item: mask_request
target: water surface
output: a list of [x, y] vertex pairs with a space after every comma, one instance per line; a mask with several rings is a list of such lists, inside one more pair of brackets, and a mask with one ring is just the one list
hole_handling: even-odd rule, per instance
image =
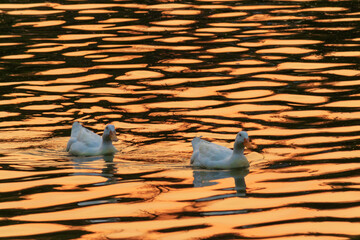
[[[358, 1], [207, 1], [135, 1], [115, 0], [31, 2], [5, 0], [1, 2], [0, 63], [1, 80], [0, 121], [0, 238], [5, 239], [342, 239], [356, 239], [360, 238], [359, 223], [359, 134], [360, 72], [359, 68], [360, 46], [359, 30], [360, 12]], [[188, 166], [191, 153], [191, 138], [199, 136], [230, 148], [239, 130], [246, 130], [256, 146], [250, 153], [251, 168], [231, 171], [221, 171], [194, 169]], [[80, 158], [70, 156], [64, 151], [73, 121], [79, 121], [100, 135], [106, 124], [113, 123], [117, 129], [120, 141], [115, 144], [120, 151], [113, 157], [94, 157]]]

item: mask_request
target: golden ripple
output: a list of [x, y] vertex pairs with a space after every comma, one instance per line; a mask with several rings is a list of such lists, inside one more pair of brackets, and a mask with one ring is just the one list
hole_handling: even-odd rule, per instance
[[139, 41], [149, 39], [157, 38], [162, 37], [159, 35], [138, 35], [140, 36], [123, 37], [113, 37], [103, 38], [104, 41]]
[[102, 95], [106, 95], [113, 94], [111, 95], [122, 94], [128, 94], [129, 92], [127, 90], [120, 88], [101, 87], [100, 87], [98, 88], [91, 88], [78, 90], [77, 92], [86, 93], [98, 94]]
[[64, 93], [72, 91], [76, 89], [85, 87], [87, 86], [81, 85], [58, 85], [54, 86], [18, 86], [15, 88], [19, 89], [23, 89], [36, 91], [47, 92], [60, 92]]
[[65, 23], [66, 23], [66, 21], [60, 20], [48, 20], [50, 21], [33, 22], [26, 22], [18, 23], [14, 25], [13, 26], [13, 27], [24, 26], [30, 26], [28, 25], [35, 27], [43, 27], [56, 26], [61, 25]]
[[309, 12], [335, 12], [342, 11], [346, 11], [349, 9], [342, 7], [315, 7], [311, 8], [297, 9], [277, 10], [273, 10], [272, 13], [292, 13]]
[[356, 22], [360, 21], [360, 18], [341, 18], [337, 19], [323, 19], [315, 20], [315, 22], [325, 22], [329, 23], [336, 22]]
[[280, 56], [261, 56], [262, 59], [269, 60], [282, 60], [287, 58], [288, 57]]
[[357, 140], [360, 138], [358, 136], [354, 137], [331, 137], [327, 136], [325, 137], [321, 136], [317, 136], [315, 137], [303, 137], [296, 139], [294, 139], [286, 140], [286, 144], [289, 145], [295, 145], [299, 146], [308, 145], [319, 144], [323, 143], [327, 144], [332, 143], [340, 143], [343, 141], [352, 141]]
[[313, 52], [317, 51], [316, 50], [310, 49], [301, 48], [293, 47], [280, 47], [282, 48], [278, 48], [264, 49], [256, 51], [258, 53], [273, 53], [290, 54], [303, 54]]
[[45, 7], [48, 5], [45, 3], [23, 3], [19, 4], [13, 3], [9, 4], [5, 3], [6, 4], [0, 4], [0, 9], [17, 9], [32, 8], [41, 7]]
[[175, 26], [188, 25], [196, 23], [196, 21], [194, 20], [177, 20], [173, 19], [171, 20], [166, 20], [153, 22], [149, 22], [152, 24], [159, 25], [171, 26]]
[[240, 6], [236, 6], [232, 7], [232, 9], [237, 10], [261, 10], [266, 9], [264, 10], [270, 9], [274, 9], [291, 8], [299, 8], [302, 6], [300, 5], [264, 5], [260, 4], [262, 5], [256, 5]]
[[345, 76], [359, 76], [360, 74], [360, 70], [348, 69], [337, 69], [339, 70], [334, 70], [322, 71], [321, 73], [327, 74], [331, 74]]
[[84, 57], [86, 58], [93, 59], [97, 59], [101, 58], [102, 59], [108, 57], [108, 55], [103, 55], [97, 54], [99, 55], [93, 54], [95, 55], [88, 55]]
[[0, 111], [0, 118], [3, 118], [16, 116], [20, 115], [20, 113], [16, 113], [8, 112]]
[[0, 35], [0, 39], [5, 38], [18, 38], [22, 36], [18, 35]]
[[344, 108], [349, 107], [351, 108], [358, 107], [360, 103], [360, 100], [347, 100], [343, 101], [338, 101], [330, 103], [328, 103], [321, 106], [328, 107], [334, 107], [341, 108], [339, 107]]
[[83, 25], [73, 25], [63, 26], [63, 28], [70, 29], [78, 30], [95, 31], [102, 31], [118, 29], [114, 27], [116, 25], [114, 24], [89, 24], [85, 25], [85, 24]]
[[331, 85], [336, 86], [355, 86], [360, 85], [360, 78], [359, 80], [345, 81], [338, 81], [330, 83]]
[[297, 16], [290, 16], [292, 15], [284, 16], [275, 16], [268, 14], [257, 14], [253, 15], [242, 20], [245, 21], [256, 21], [254, 22], [263, 21], [279, 21], [298, 20], [311, 20], [315, 18], [314, 16], [301, 16], [303, 17]]
[[167, 85], [172, 86], [170, 85], [175, 85], [192, 82], [197, 82], [208, 81], [210, 82], [216, 80], [220, 80], [233, 79], [233, 77], [218, 77], [214, 76], [216, 77], [207, 77], [189, 78], [171, 78], [154, 81], [149, 82], [145, 82], [149, 85], [159, 86], [163, 85]]
[[226, 62], [218, 63], [221, 65], [257, 65], [266, 64], [266, 62], [258, 60], [240, 60], [236, 61]]
[[232, 23], [226, 22], [221, 22], [217, 23], [211, 23], [207, 24], [210, 26], [219, 27], [236, 27], [234, 28], [241, 27], [254, 27], [261, 26], [261, 24], [259, 23], [238, 23], [230, 22]]
[[171, 3], [165, 3], [163, 4], [158, 4], [146, 6], [147, 9], [162, 9], [160, 10], [167, 9], [174, 9], [185, 8], [189, 8], [193, 6], [188, 4]]
[[303, 134], [310, 134], [331, 133], [342, 133], [357, 132], [359, 127], [355, 126], [347, 126], [328, 128], [319, 128], [315, 125], [314, 128], [300, 129], [295, 129], [273, 128], [269, 128], [257, 130], [252, 130], [252, 134], [258, 136], [289, 136]]
[[183, 115], [205, 116], [223, 116], [242, 117], [246, 117], [246, 115], [242, 113], [247, 112], [251, 112], [253, 113], [265, 111], [274, 111], [274, 112], [286, 110], [290, 110], [292, 108], [291, 107], [280, 105], [268, 105], [248, 104], [244, 104], [240, 103], [232, 106], [217, 108], [209, 109], [186, 111], [182, 112]]
[[115, 36], [117, 35], [111, 34], [105, 34], [101, 33], [103, 34], [74, 34], [58, 35], [58, 37], [54, 39], [47, 39], [50, 40], [66, 41], [81, 40], [95, 38], [102, 38]]
[[360, 57], [360, 51], [345, 51], [341, 52], [331, 52], [325, 55], [325, 56], [329, 56], [344, 57]]
[[155, 26], [137, 25], [130, 25], [132, 26], [127, 26], [117, 27], [113, 29], [120, 30], [132, 30], [142, 32], [164, 32], [181, 31], [186, 30], [189, 28], [183, 27], [168, 27], [170, 26], [162, 27]]
[[[0, 122], [0, 126], [3, 127], [25, 126], [32, 126], [33, 129], [33, 126], [31, 125], [39, 125], [46, 126], [54, 124], [58, 124], [61, 122], [66, 121], [70, 121], [74, 119], [71, 117], [46, 117], [42, 116], [40, 117], [34, 116], [34, 117], [21, 121], [16, 121]], [[27, 142], [26, 146], [29, 146]]]
[[229, 18], [243, 16], [247, 15], [247, 13], [245, 12], [227, 12], [225, 13], [219, 13], [210, 15], [209, 18]]
[[87, 16], [80, 16], [78, 17], [74, 17], [75, 20], [86, 21], [87, 20], [91, 20], [95, 19], [95, 17]]
[[167, 38], [155, 39], [154, 41], [164, 42], [169, 43], [179, 43], [187, 41], [195, 40], [199, 38], [195, 37], [192, 37], [182, 36], [180, 37], [173, 37]]
[[154, 66], [156, 67], [151, 67], [149, 68], [156, 69], [157, 69], [168, 72], [184, 72], [189, 70], [189, 68], [188, 67], [180, 66]]
[[3, 59], [26, 59], [34, 57], [34, 55], [32, 54], [21, 54], [17, 55], [9, 55], [1, 57]]
[[324, 41], [314, 40], [306, 40], [298, 39], [300, 40], [294, 39], [286, 39], [288, 40], [280, 39], [264, 39], [258, 42], [243, 42], [238, 44], [239, 46], [252, 47], [258, 47], [276, 45], [305, 45], [318, 44], [323, 42]]
[[212, 4], [210, 5], [202, 5], [194, 6], [198, 9], [229, 9], [230, 7], [226, 5]]
[[96, 59], [92, 61], [94, 62], [114, 62], [129, 61], [137, 58], [141, 58], [144, 56], [138, 55], [123, 55], [125, 56], [109, 57], [101, 59]]
[[321, 55], [310, 55], [308, 56], [302, 57], [302, 59], [307, 60], [322, 60], [324, 57]]
[[220, 33], [233, 32], [239, 30], [238, 28], [222, 27], [212, 27], [208, 28], [200, 28], [196, 29], [196, 32], [205, 32]]
[[220, 47], [222, 48], [218, 48], [208, 49], [207, 52], [214, 53], [221, 53], [238, 52], [242, 52], [250, 50], [248, 48], [236, 47]]
[[[0, 101], [0, 105], [7, 105], [25, 103], [30, 102], [34, 102], [51, 101], [58, 100], [62, 98], [61, 96], [47, 95], [43, 95], [35, 97], [32, 96], [34, 95], [29, 95], [18, 94], [14, 95], [11, 96], [15, 97], [14, 99], [4, 100]], [[20, 85], [19, 87], [21, 87]]]
[[108, 19], [99, 21], [99, 23], [121, 23], [126, 22], [140, 20], [136, 18], [110, 18]]
[[31, 105], [23, 107], [22, 107], [19, 109], [25, 110], [29, 110], [46, 111], [56, 109], [63, 108], [63, 106], [55, 105]]
[[254, 82], [250, 82], [246, 81], [248, 82], [243, 82], [225, 85], [208, 87], [190, 88], [179, 88], [177, 93], [174, 94], [174, 96], [179, 97], [190, 98], [194, 96], [201, 97], [219, 95], [223, 95], [229, 98], [238, 98], [244, 99], [248, 98], [261, 97], [273, 94], [273, 91], [269, 90], [252, 90], [233, 92], [227, 92], [225, 91], [239, 88], [246, 87], [269, 86], [267, 87], [274, 86], [282, 86], [287, 85], [282, 83], [264, 82], [260, 81], [258, 82], [252, 81]]
[[327, 101], [327, 97], [317, 96], [308, 95], [290, 94], [277, 94], [275, 95], [259, 99], [249, 100], [249, 102], [255, 102], [259, 101], [262, 102], [273, 101], [277, 101], [292, 102], [302, 104], [318, 104], [323, 103]]
[[109, 65], [98, 65], [93, 67], [92, 69], [124, 69], [139, 68], [143, 68], [147, 67], [147, 64], [111, 64]]
[[9, 192], [23, 190], [35, 187], [40, 187], [46, 185], [60, 185], [56, 189], [65, 188], [68, 190], [73, 189], [78, 189], [81, 185], [90, 184], [98, 184], [103, 182], [106, 178], [99, 176], [85, 176], [77, 175], [79, 176], [73, 175], [75, 176], [70, 176], [51, 178], [48, 179], [34, 180], [23, 182], [9, 182], [5, 184], [0, 184], [0, 188], [1, 192]]
[[275, 67], [255, 67], [253, 68], [240, 68], [232, 70], [230, 74], [233, 75], [242, 75], [255, 73], [262, 72], [272, 71], [276, 71], [279, 69]]
[[43, 52], [54, 52], [63, 50], [69, 47], [70, 46], [64, 45], [58, 45], [58, 46], [42, 48], [30, 49], [26, 51], [29, 52], [40, 53]]
[[359, 150], [343, 151], [339, 150], [337, 151], [326, 153], [315, 154], [307, 156], [302, 156], [301, 159], [310, 160], [317, 160], [332, 159], [357, 158], [358, 158], [359, 154], [360, 154]]
[[[118, 194], [124, 194], [131, 195], [130, 189], [135, 189], [140, 190], [144, 183], [137, 183], [133, 182], [131, 183], [125, 183], [119, 184], [109, 185], [98, 187], [91, 187], [87, 188], [87, 191], [56, 192], [51, 192], [35, 193], [20, 201], [12, 201], [0, 203], [0, 209], [13, 208], [17, 208], [16, 203], [21, 203], [21, 209], [34, 209], [38, 208], [54, 206], [63, 204], [76, 203], [83, 201], [87, 201], [93, 199], [110, 196], [115, 192]], [[31, 218], [31, 215], [26, 215], [24, 216], [19, 216], [16, 218]], [[42, 216], [48, 216], [46, 213]], [[100, 178], [104, 180], [104, 176]], [[42, 220], [38, 219], [37, 222]], [[49, 216], [53, 214], [51, 212]], [[95, 179], [100, 177], [96, 177]]]
[[12, 15], [35, 15], [33, 16], [40, 15], [48, 15], [62, 13], [65, 11], [57, 10], [15, 10], [13, 11], [8, 11], [7, 14]]
[[[113, 103], [126, 103], [131, 101], [135, 101], [137, 99], [133, 98], [129, 98], [111, 97], [107, 96], [105, 97], [95, 97], [89, 98], [83, 97], [80, 99], [75, 101], [75, 102], [80, 103], [98, 103], [100, 101], [107, 101]], [[106, 115], [107, 117], [110, 115]]]
[[41, 234], [45, 234], [54, 233], [62, 231], [66, 231], [70, 230], [70, 228], [66, 226], [58, 224], [42, 223], [20, 223], [22, 224], [17, 224], [6, 226], [1, 226], [0, 229], [0, 236], [3, 238], [11, 238], [24, 236], [28, 236]]
[[58, 68], [60, 69], [56, 69], [46, 70], [41, 72], [37, 72], [35, 75], [63, 75], [79, 73], [84, 73], [88, 71], [90, 69], [84, 68]]
[[160, 61], [161, 63], [172, 64], [193, 64], [200, 63], [204, 62], [202, 60], [192, 59], [170, 59], [166, 60], [162, 60]]
[[347, 66], [353, 65], [355, 64], [347, 63], [318, 63], [314, 62], [310, 63], [304, 62], [283, 62], [285, 63], [280, 63], [278, 66], [278, 70], [300, 69], [304, 70], [315, 69], [330, 68], [334, 67]]
[[235, 42], [240, 41], [239, 39], [235, 38], [223, 38], [221, 39], [215, 39], [208, 41], [200, 41], [197, 43], [216, 43], [231, 42]]
[[187, 109], [202, 108], [206, 107], [215, 106], [223, 103], [222, 101], [212, 100], [204, 100], [184, 101], [180, 101], [176, 100], [178, 101], [173, 101], [161, 102], [146, 104], [147, 107], [153, 109], [157, 108], [161, 108], [174, 109], [174, 108]]
[[119, 76], [114, 79], [119, 80], [127, 80], [144, 79], [155, 78], [159, 78], [164, 76], [163, 74], [158, 72], [145, 70], [138, 70], [136, 71], [130, 71], [125, 73], [125, 75]]
[[117, 11], [102, 9], [96, 9], [91, 10], [82, 10], [77, 13], [81, 14], [106, 14], [117, 13]]
[[107, 4], [103, 3], [83, 4], [60, 4], [54, 3], [52, 4], [54, 9], [69, 10], [84, 10], [95, 9], [110, 8], [122, 6], [118, 4]]
[[183, 16], [190, 15], [197, 15], [201, 14], [201, 11], [200, 10], [184, 9], [182, 10], [173, 10], [165, 11], [161, 12], [164, 14], [171, 15], [185, 15]]
[[24, 43], [0, 43], [0, 46], [14, 46], [21, 45]]
[[[246, 91], [242, 91], [236, 92], [226, 93], [226, 97], [232, 99], [246, 99], [250, 101], [254, 101], [250, 99], [252, 98], [260, 98], [262, 99], [258, 101], [263, 101], [265, 96], [273, 95], [274, 93], [273, 91], [269, 90], [244, 90]], [[267, 99], [266, 97], [265, 99]]]

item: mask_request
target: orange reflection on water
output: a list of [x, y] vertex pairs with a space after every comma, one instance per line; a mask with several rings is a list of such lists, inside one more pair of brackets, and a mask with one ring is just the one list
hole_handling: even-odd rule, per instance
[[171, 15], [198, 15], [202, 12], [199, 10], [188, 9], [185, 9], [181, 10], [173, 10], [165, 11], [161, 12], [164, 14]]
[[220, 48], [208, 49], [207, 52], [214, 53], [220, 53], [237, 52], [241, 52], [249, 50], [247, 49], [249, 48], [235, 47], [224, 47]]
[[145, 70], [137, 70], [133, 71], [130, 71], [125, 73], [125, 75], [119, 76], [114, 79], [118, 80], [130, 80], [143, 79], [160, 78], [164, 76], [163, 74], [158, 72]]
[[0, 57], [3, 59], [25, 59], [32, 58], [35, 56], [32, 54], [20, 54], [18, 55], [10, 55]]
[[310, 49], [299, 48], [293, 47], [280, 47], [282, 48], [278, 48], [266, 49], [258, 50], [257, 53], [274, 53], [291, 54], [303, 54], [313, 52], [317, 51], [316, 50]]
[[225, 13], [221, 13], [213, 14], [207, 17], [212, 18], [230, 18], [244, 16], [248, 14], [245, 12], [227, 12]]
[[355, 64], [347, 63], [323, 63], [317, 62], [313, 63], [301, 62], [283, 62], [285, 63], [281, 63], [278, 65], [278, 69], [282, 70], [297, 69], [316, 69], [327, 68], [343, 66], [348, 66], [353, 65]]
[[274, 74], [258, 74], [251, 77], [258, 78], [266, 78], [274, 80], [287, 81], [300, 81], [313, 80], [317, 81], [321, 80], [325, 80], [325, 77], [317, 76], [296, 76], [292, 75]]
[[62, 13], [65, 11], [57, 10], [14, 10], [12, 11], [8, 11], [7, 14], [12, 15], [48, 15]]
[[256, 42], [243, 42], [238, 44], [239, 46], [252, 47], [257, 47], [275, 45], [304, 45], [317, 44], [322, 43], [322, 41], [316, 40], [308, 40], [302, 39], [304, 40], [298, 39], [300, 40], [294, 39], [286, 39], [288, 40], [280, 39], [263, 39], [262, 41]]
[[135, 41], [139, 41], [148, 39], [159, 38], [162, 36], [158, 35], [141, 35], [139, 36], [123, 37], [107, 37], [102, 39], [105, 41]]
[[14, 27], [23, 26], [27, 26], [29, 25], [35, 27], [43, 27], [56, 26], [61, 25], [65, 23], [66, 23], [66, 21], [60, 20], [48, 20], [50, 21], [33, 22], [26, 22], [18, 23], [12, 26]]
[[194, 20], [177, 20], [171, 19], [173, 20], [165, 20], [161, 21], [151, 22], [151, 24], [167, 26], [175, 26], [188, 25], [196, 23], [196, 21]]
[[203, 62], [202, 60], [194, 59], [169, 59], [165, 60], [162, 60], [161, 63], [172, 64], [194, 64]]
[[60, 224], [40, 223], [20, 223], [22, 224], [18, 224], [7, 226], [1, 226], [0, 229], [0, 235], [5, 238], [11, 238], [15, 237], [28, 236], [41, 234], [54, 233], [62, 231], [65, 231], [70, 229], [71, 228]]
[[178, 36], [180, 37], [175, 37], [165, 38], [155, 39], [155, 41], [169, 43], [179, 43], [187, 41], [195, 40], [199, 38], [195, 37], [193, 37], [181, 36], [183, 37]]
[[25, 110], [42, 111], [46, 111], [56, 109], [63, 108], [63, 106], [59, 105], [32, 105], [28, 106], [22, 107], [19, 109]]

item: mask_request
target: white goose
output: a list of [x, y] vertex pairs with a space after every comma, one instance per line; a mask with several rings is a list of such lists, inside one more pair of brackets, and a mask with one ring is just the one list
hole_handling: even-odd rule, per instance
[[248, 135], [245, 131], [242, 131], [237, 134], [235, 141], [233, 150], [201, 139], [201, 137], [196, 137], [192, 140], [193, 152], [191, 159], [191, 165], [198, 167], [206, 168], [211, 169], [231, 169], [245, 167], [249, 167], [249, 163], [247, 159], [244, 154], [244, 146], [251, 148]]
[[105, 155], [109, 155], [114, 154], [118, 150], [113, 146], [112, 141], [118, 141], [114, 125], [107, 125], [102, 136], [102, 137], [89, 130], [84, 127], [78, 122], [74, 122], [72, 126], [71, 136], [67, 144], [66, 151], [73, 155], [80, 156], [88, 156]]

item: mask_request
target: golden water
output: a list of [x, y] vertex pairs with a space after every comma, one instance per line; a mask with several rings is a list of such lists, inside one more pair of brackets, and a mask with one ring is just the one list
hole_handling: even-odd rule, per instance
[[[360, 237], [359, 179], [360, 61], [360, 41], [359, 34], [360, 10], [358, 1], [235, 1], [231, 0], [165, 1], [134, 1], [116, 0], [28, 2], [6, 0], [0, 3], [1, 22], [0, 43], [1, 96], [0, 101], [0, 239], [327, 239], [356, 239]], [[256, 148], [249, 153], [250, 169], [223, 171], [193, 169], [189, 165], [192, 138], [198, 136], [231, 148], [236, 132], [246, 129]], [[75, 158], [64, 152], [71, 125], [76, 120], [100, 134], [107, 123], [113, 123], [117, 129], [120, 141], [115, 144], [120, 151], [113, 157]]]

